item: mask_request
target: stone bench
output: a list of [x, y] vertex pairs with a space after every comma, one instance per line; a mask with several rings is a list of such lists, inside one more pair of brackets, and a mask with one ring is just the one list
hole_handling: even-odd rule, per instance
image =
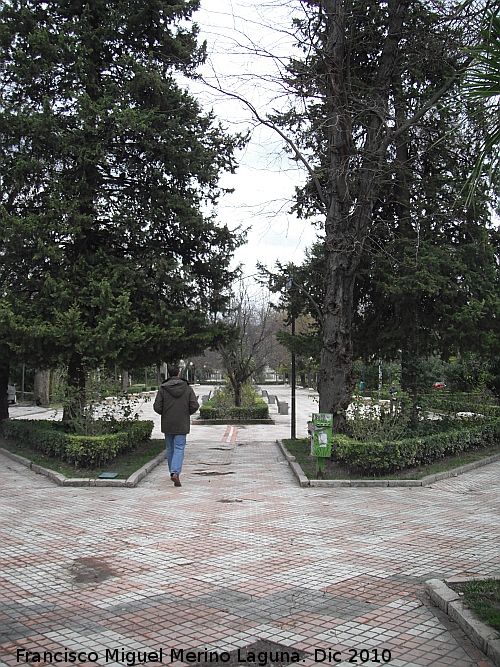
[[203, 405], [209, 401], [211, 397], [212, 393], [210, 390], [208, 395], [203, 395], [201, 398], [202, 402], [202, 406]]
[[278, 414], [283, 415], [288, 415], [288, 403], [284, 401], [281, 401], [276, 395], [272, 395], [271, 397], [270, 395], [268, 400], [269, 404], [277, 404]]
[[289, 414], [288, 409], [289, 409], [288, 402], [282, 401], [280, 401], [276, 396], [276, 400], [278, 408], [278, 414], [283, 415], [287, 415]]

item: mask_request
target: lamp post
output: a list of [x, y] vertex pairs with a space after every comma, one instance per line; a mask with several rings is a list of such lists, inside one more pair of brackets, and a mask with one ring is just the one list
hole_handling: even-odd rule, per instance
[[[292, 366], [291, 371], [292, 378], [291, 399], [291, 439], [294, 440], [296, 439], [296, 363], [295, 352], [292, 348], [291, 363]], [[296, 317], [292, 316], [292, 336], [295, 337], [295, 318]]]
[[[286, 288], [288, 293], [290, 293], [293, 287], [306, 296], [313, 306], [318, 316], [318, 321], [323, 322], [323, 316], [322, 311], [319, 305], [308, 291], [301, 284], [294, 281], [293, 277], [290, 277], [286, 283]], [[291, 435], [291, 439], [296, 439], [296, 430], [295, 399], [295, 387], [296, 383], [295, 358], [294, 345], [292, 340], [292, 414]], [[295, 336], [295, 312], [294, 305], [290, 296], [290, 310], [291, 314], [292, 336]], [[300, 307], [298, 311], [300, 314]]]
[[[291, 439], [296, 440], [296, 357], [293, 343], [292, 341], [291, 364]], [[291, 310], [292, 315], [291, 324], [291, 329], [292, 337], [295, 337], [295, 318], [293, 308], [293, 304]], [[289, 293], [292, 290], [293, 286], [293, 278], [290, 278], [287, 282], [287, 289]]]

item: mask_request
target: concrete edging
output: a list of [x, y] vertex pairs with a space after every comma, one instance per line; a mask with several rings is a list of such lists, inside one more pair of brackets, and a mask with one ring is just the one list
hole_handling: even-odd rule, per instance
[[419, 480], [391, 480], [378, 479], [362, 480], [353, 480], [349, 479], [341, 480], [333, 480], [309, 479], [305, 474], [296, 460], [296, 457], [290, 454], [281, 440], [275, 440], [278, 446], [287, 460], [292, 471], [302, 487], [325, 487], [330, 488], [353, 487], [361, 488], [380, 487], [388, 488], [403, 487], [422, 487], [444, 479], [455, 477], [470, 471], [500, 460], [500, 452], [489, 457], [473, 462], [452, 470], [426, 476]]
[[275, 420], [271, 418], [267, 419], [253, 419], [255, 420], [247, 419], [202, 419], [198, 418], [192, 420], [191, 423], [193, 426], [198, 425], [263, 425], [275, 425]]
[[425, 589], [434, 604], [448, 615], [467, 635], [470, 639], [496, 666], [500, 667], [500, 638], [498, 633], [493, 629], [478, 619], [474, 613], [461, 602], [461, 596], [446, 584], [449, 583], [464, 583], [471, 581], [489, 579], [500, 579], [500, 577], [494, 576], [490, 577], [453, 577], [446, 580], [432, 579], [425, 582]]
[[127, 488], [134, 488], [148, 473], [165, 460], [166, 452], [162, 452], [135, 472], [130, 475], [128, 479], [124, 480], [91, 478], [68, 478], [64, 475], [55, 471], [44, 468], [24, 457], [13, 453], [6, 449], [0, 448], [0, 453], [13, 460], [27, 467], [31, 470], [38, 474], [42, 474], [60, 486], [71, 487], [104, 487]]

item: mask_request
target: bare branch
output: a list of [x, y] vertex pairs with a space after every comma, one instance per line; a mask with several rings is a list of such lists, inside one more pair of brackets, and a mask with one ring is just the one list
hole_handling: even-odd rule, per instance
[[305, 167], [314, 184], [325, 213], [328, 207], [325, 195], [318, 178], [314, 170], [309, 162], [292, 139], [285, 134], [281, 129], [266, 117], [262, 116], [251, 102], [242, 96], [230, 91], [226, 90], [219, 86], [215, 86], [202, 78], [204, 84], [210, 88], [229, 97], [237, 100], [244, 104], [251, 112], [256, 120], [263, 125], [268, 127], [277, 133], [287, 144], [292, 150], [296, 159], [302, 163]]

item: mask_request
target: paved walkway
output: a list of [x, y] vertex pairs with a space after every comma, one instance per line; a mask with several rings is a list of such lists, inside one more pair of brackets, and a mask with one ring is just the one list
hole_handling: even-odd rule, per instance
[[[0, 665], [50, 664], [49, 659], [75, 665], [121, 665], [161, 659], [165, 665], [180, 657], [185, 664], [253, 666], [251, 661], [264, 667], [265, 650], [276, 663], [276, 651], [303, 651], [291, 656], [305, 665], [389, 664], [393, 667], [492, 666], [449, 619], [431, 605], [422, 590], [425, 579], [451, 576], [500, 574], [500, 462], [430, 487], [354, 489], [299, 488], [273, 440], [289, 435], [289, 417], [276, 415], [276, 426], [192, 426], [180, 489], [171, 486], [166, 465], [159, 466], [136, 488], [63, 488], [0, 456]], [[298, 437], [305, 434], [304, 418], [318, 408], [307, 392], [297, 391]], [[152, 414], [150, 403], [144, 407], [145, 416]]]

